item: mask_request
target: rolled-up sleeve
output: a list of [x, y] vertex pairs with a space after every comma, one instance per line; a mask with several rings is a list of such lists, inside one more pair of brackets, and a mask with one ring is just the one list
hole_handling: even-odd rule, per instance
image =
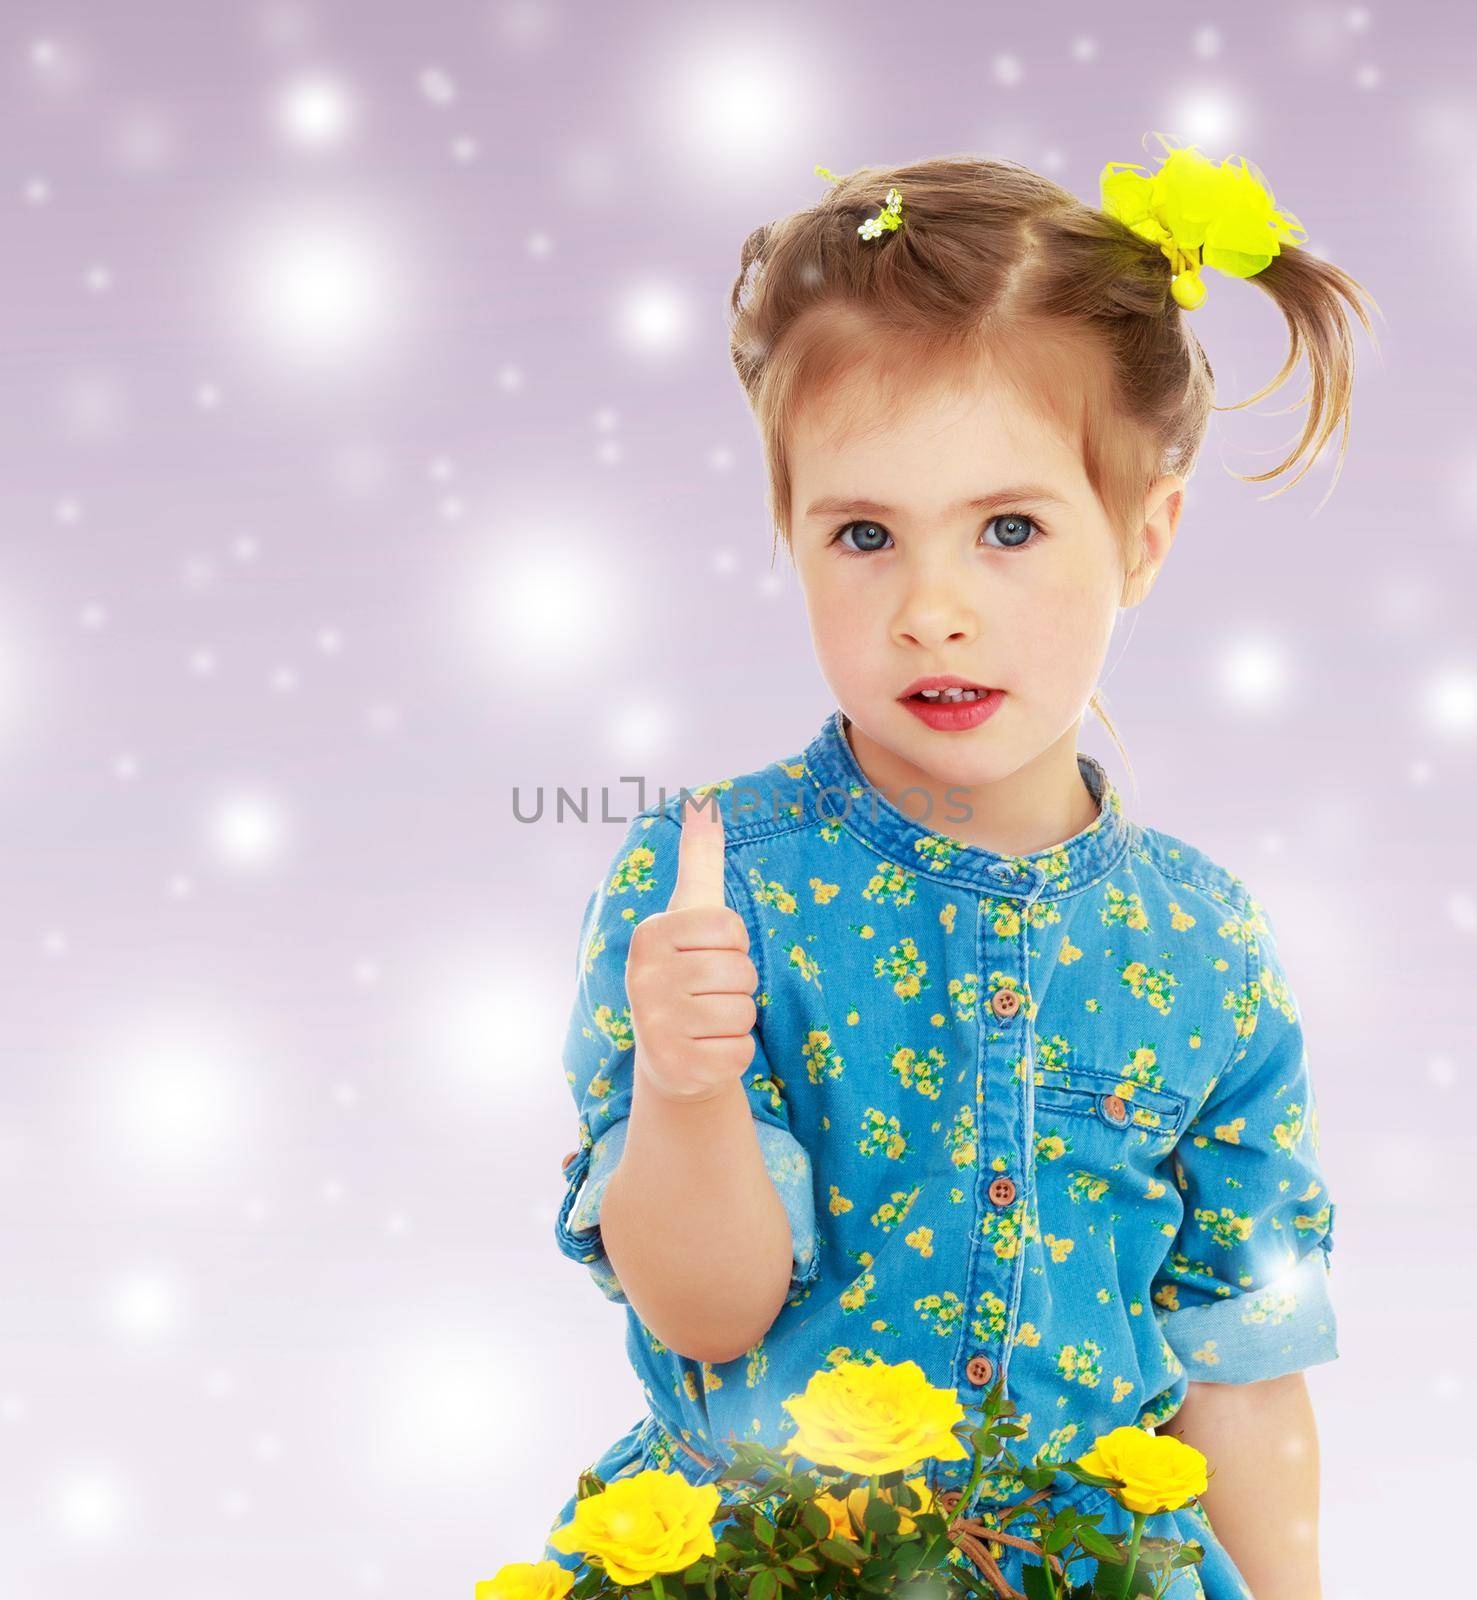
[[[599, 1224], [601, 1198], [624, 1149], [632, 1101], [635, 1043], [625, 972], [632, 931], [644, 917], [666, 909], [675, 885], [681, 824], [667, 809], [640, 814], [631, 825], [609, 871], [588, 900], [580, 931], [575, 997], [563, 1048], [564, 1072], [578, 1112], [578, 1148], [564, 1171], [565, 1187], [555, 1224], [556, 1244], [563, 1254], [586, 1266], [607, 1300], [629, 1304], [603, 1245]], [[764, 1163], [789, 1219], [792, 1238], [791, 1295], [811, 1285], [819, 1271], [811, 1160], [807, 1151], [791, 1131], [787, 1105], [756, 1026], [754, 1057], [745, 1073], [745, 1086]], [[725, 881], [726, 901], [743, 915], [747, 908], [729, 873]], [[753, 960], [763, 960], [754, 926], [748, 921]]]
[[1270, 922], [1259, 902], [1249, 894], [1239, 914], [1245, 961], [1243, 986], [1226, 994], [1226, 1005], [1235, 1012], [1237, 1040], [1230, 1059], [1167, 1160], [1184, 1208], [1171, 1248], [1153, 1280], [1151, 1298], [1165, 1339], [1193, 1382], [1246, 1383], [1272, 1378], [1338, 1358], [1336, 1317], [1328, 1285], [1335, 1210], [1319, 1160], [1318, 1115], [1300, 1011], [1287, 979]]

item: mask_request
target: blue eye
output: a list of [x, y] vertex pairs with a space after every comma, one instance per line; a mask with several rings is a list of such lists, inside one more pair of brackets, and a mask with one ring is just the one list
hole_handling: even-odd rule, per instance
[[[866, 555], [886, 547], [881, 541], [892, 537], [882, 525], [874, 521], [853, 521], [844, 525], [833, 534], [830, 543], [837, 544], [848, 555]], [[1006, 524], [1011, 532], [1002, 535], [1003, 542], [987, 546], [998, 549], [1015, 549], [1028, 548], [1045, 536], [1045, 530], [1037, 520], [1022, 513], [1005, 513], [991, 518], [985, 525], [987, 529], [998, 523]], [[844, 536], [853, 529], [870, 530], [865, 537], [865, 542], [847, 543]]]
[[844, 525], [833, 537], [833, 542], [840, 542], [843, 549], [852, 554], [865, 554], [882, 546], [869, 542], [860, 548], [846, 543], [843, 536], [853, 528], [869, 530], [884, 537], [890, 537], [879, 523], [872, 522], [854, 522]]

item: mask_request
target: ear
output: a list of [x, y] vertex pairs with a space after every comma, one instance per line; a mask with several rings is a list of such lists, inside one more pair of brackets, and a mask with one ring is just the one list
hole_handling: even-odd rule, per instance
[[1145, 503], [1144, 522], [1140, 538], [1141, 553], [1137, 565], [1125, 576], [1120, 602], [1120, 609], [1137, 605], [1148, 595], [1175, 537], [1183, 505], [1184, 481], [1179, 475], [1167, 474], [1158, 478], [1149, 488]]

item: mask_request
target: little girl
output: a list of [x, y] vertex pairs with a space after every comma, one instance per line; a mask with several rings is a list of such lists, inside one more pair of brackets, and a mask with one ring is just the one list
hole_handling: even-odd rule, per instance
[[[1000, 1382], [1029, 1433], [1011, 1446], [1019, 1461], [1061, 1463], [1123, 1423], [1175, 1432], [1211, 1459], [1203, 1506], [1150, 1516], [1143, 1534], [1202, 1543], [1205, 1560], [1174, 1575], [1171, 1600], [1317, 1592], [1317, 1444], [1301, 1370], [1338, 1357], [1327, 1276], [1334, 1231], [1300, 1017], [1266, 912], [1239, 877], [1191, 845], [1130, 817], [1103, 766], [1076, 748], [1110, 638], [1117, 612], [1146, 597], [1169, 552], [1212, 405], [1212, 370], [1184, 315], [1204, 298], [1203, 266], [1254, 279], [1282, 309], [1293, 342], [1277, 386], [1306, 349], [1314, 399], [1298, 448], [1270, 477], [1348, 426], [1353, 341], [1341, 300], [1371, 329], [1353, 278], [1292, 244], [1291, 225], [1250, 171], [1171, 147], [1154, 176], [1109, 163], [1100, 211], [1019, 164], [951, 157], [840, 178], [818, 204], [750, 235], [732, 297], [732, 354], [764, 439], [772, 516], [802, 584], [816, 657], [837, 706], [801, 750], [638, 815], [586, 907], [564, 1064], [580, 1116], [556, 1240], [627, 1313], [627, 1347], [650, 1409], [591, 1466], [606, 1481], [651, 1466], [714, 1482], [735, 1440], [779, 1447], [794, 1427], [781, 1402], [839, 1360], [913, 1361], [971, 1411]], [[991, 1525], [1024, 1491], [1000, 1470], [961, 1506], [968, 1460], [926, 1464], [926, 1482], [943, 1508]], [[1062, 1475], [1054, 1498], [1126, 1533], [1132, 1518], [1109, 1494]], [[1022, 1552], [993, 1543], [1005, 1577], [1021, 1588]], [[581, 1561], [548, 1545], [543, 1556], [583, 1573]]]

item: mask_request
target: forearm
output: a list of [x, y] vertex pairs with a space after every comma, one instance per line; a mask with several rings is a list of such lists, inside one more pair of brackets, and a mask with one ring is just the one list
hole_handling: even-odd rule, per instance
[[606, 1252], [630, 1303], [647, 1328], [680, 1355], [714, 1363], [733, 1359], [756, 1344], [776, 1318], [789, 1288], [793, 1245], [785, 1210], [765, 1168], [747, 1096], [740, 1080], [715, 1098], [691, 1104], [672, 1101], [650, 1088], [637, 1070], [628, 1132], [621, 1159], [608, 1181], [600, 1205], [600, 1226]]
[[1301, 1371], [1253, 1384], [1191, 1384], [1180, 1410], [1156, 1431], [1172, 1434], [1206, 1455], [1211, 1479], [1200, 1501], [1216, 1535], [1248, 1583], [1255, 1600], [1321, 1600], [1318, 1548], [1319, 1452], [1314, 1412]]

